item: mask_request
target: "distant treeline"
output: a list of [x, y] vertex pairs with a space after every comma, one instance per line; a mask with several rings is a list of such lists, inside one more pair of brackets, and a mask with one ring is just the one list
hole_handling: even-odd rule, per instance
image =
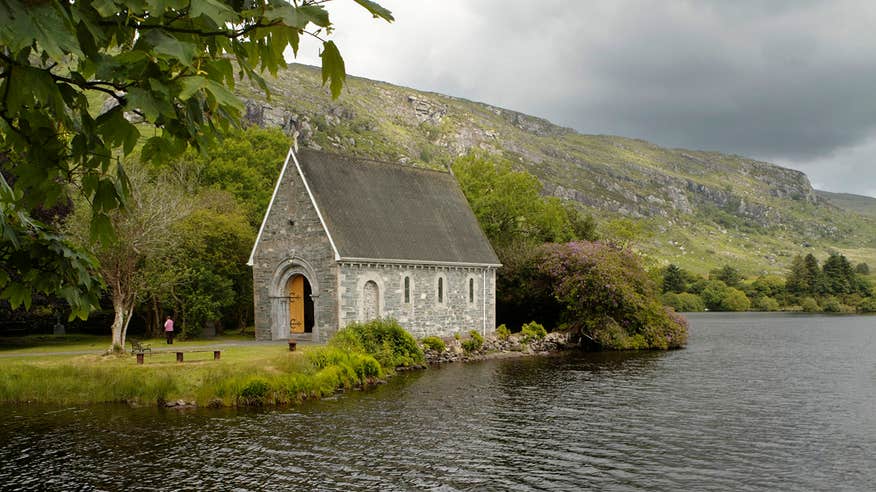
[[865, 262], [853, 266], [845, 256], [836, 252], [831, 252], [822, 265], [813, 254], [795, 256], [786, 276], [774, 275], [762, 275], [755, 278], [744, 278], [737, 269], [729, 265], [711, 271], [707, 277], [693, 274], [672, 264], [658, 272], [663, 292], [662, 299], [664, 303], [684, 312], [703, 311], [780, 311], [831, 312], [876, 312], [876, 298], [867, 276], [871, 270]]

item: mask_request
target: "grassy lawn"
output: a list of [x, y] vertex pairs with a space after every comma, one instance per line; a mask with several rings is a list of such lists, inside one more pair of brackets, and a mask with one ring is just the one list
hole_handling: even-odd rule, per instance
[[[316, 398], [333, 393], [339, 389], [365, 385], [385, 374], [380, 364], [370, 355], [323, 346], [300, 346], [296, 352], [289, 352], [287, 344], [264, 344], [221, 347], [221, 360], [215, 361], [209, 347], [249, 340], [241, 337], [220, 337], [207, 340], [177, 341], [170, 347], [164, 339], [146, 340], [156, 352], [146, 355], [144, 365], [138, 365], [133, 355], [102, 355], [111, 342], [107, 336], [68, 335], [63, 337], [39, 336], [0, 339], [0, 355], [23, 355], [19, 357], [0, 357], [0, 403], [91, 404], [109, 402], [125, 402], [138, 405], [152, 405], [181, 400], [201, 406], [226, 406], [294, 403], [309, 398]], [[183, 363], [177, 363], [172, 349], [195, 350], [201, 348], [208, 351], [187, 353]], [[60, 354], [34, 355], [27, 354], [88, 351], [93, 353], [81, 355]]]
[[[0, 337], [0, 355], [21, 355], [33, 353], [98, 351], [106, 351], [111, 345], [111, 336], [105, 336], [74, 334], [72, 335], [31, 335], [20, 337]], [[184, 341], [175, 338], [173, 345], [167, 345], [165, 338], [147, 339], [141, 341], [152, 345], [153, 350], [178, 347], [185, 348], [194, 348], [200, 346], [208, 346], [247, 341], [252, 341], [252, 336], [236, 335], [223, 335], [215, 338]], [[130, 351], [130, 343], [126, 341], [126, 349]]]

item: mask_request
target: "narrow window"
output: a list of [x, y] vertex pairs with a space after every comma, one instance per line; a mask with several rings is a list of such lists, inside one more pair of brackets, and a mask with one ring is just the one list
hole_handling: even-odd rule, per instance
[[474, 280], [473, 278], [469, 278], [469, 303], [473, 303], [474, 301]]
[[406, 276], [404, 279], [404, 303], [410, 303], [410, 278]]
[[439, 303], [443, 303], [443, 293], [444, 295], [443, 288], [443, 278], [439, 277], [438, 280], [438, 301]]

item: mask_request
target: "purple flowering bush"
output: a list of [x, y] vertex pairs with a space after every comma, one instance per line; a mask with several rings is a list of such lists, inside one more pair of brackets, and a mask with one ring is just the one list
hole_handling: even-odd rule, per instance
[[631, 251], [609, 243], [578, 241], [562, 244], [546, 244], [540, 250], [538, 267], [541, 274], [550, 280], [553, 296], [563, 307], [563, 320], [571, 331], [572, 336], [605, 349], [623, 350], [636, 349], [670, 349], [684, 346], [687, 339], [687, 323], [684, 318], [661, 304], [658, 290], [643, 268], [639, 260]]

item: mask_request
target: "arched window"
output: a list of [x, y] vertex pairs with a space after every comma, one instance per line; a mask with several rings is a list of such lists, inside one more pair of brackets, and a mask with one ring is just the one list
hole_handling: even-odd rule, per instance
[[443, 303], [444, 301], [444, 290], [443, 277], [439, 277], [438, 280], [437, 287], [437, 291], [438, 303]]
[[474, 303], [474, 280], [473, 278], [469, 278], [469, 290], [468, 294], [469, 303]]
[[404, 278], [404, 303], [406, 304], [410, 303], [410, 277], [406, 276]]
[[379, 290], [377, 284], [373, 281], [369, 281], [365, 283], [363, 290], [363, 298], [364, 306], [363, 313], [364, 321], [369, 321], [380, 317], [379, 306]]

